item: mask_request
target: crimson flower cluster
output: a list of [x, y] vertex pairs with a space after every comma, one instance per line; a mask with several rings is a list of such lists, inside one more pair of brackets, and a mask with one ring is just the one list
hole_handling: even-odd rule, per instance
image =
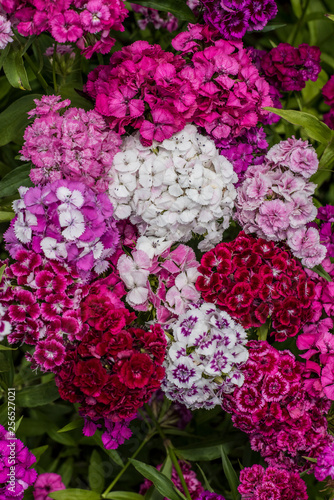
[[[268, 85], [255, 68], [241, 42], [229, 42], [221, 39], [219, 32], [206, 26], [190, 25], [189, 31], [176, 36], [173, 42], [173, 48], [182, 51], [184, 57], [164, 51], [157, 45], [152, 46], [147, 42], [139, 41], [112, 55], [109, 66], [99, 66], [89, 74], [85, 90], [96, 102], [96, 110], [108, 118], [109, 124], [116, 132], [123, 134], [128, 126], [139, 129], [142, 143], [147, 146], [152, 144], [152, 140], [162, 141], [183, 129], [188, 122], [203, 128], [214, 140], [238, 135], [249, 128], [254, 127], [265, 113], [262, 108], [271, 104]], [[210, 42], [204, 50], [199, 50], [201, 40], [210, 37]]]
[[269, 82], [279, 90], [286, 92], [302, 90], [308, 80], [316, 81], [321, 70], [320, 59], [320, 51], [319, 47], [309, 45], [305, 43], [296, 48], [287, 43], [280, 43], [278, 46], [270, 50], [263, 58], [261, 62], [262, 68]]
[[330, 106], [330, 108], [329, 112], [324, 114], [323, 119], [326, 124], [332, 129], [334, 129], [334, 75], [332, 75], [328, 82], [325, 84], [322, 90], [322, 95], [323, 93], [325, 103]]
[[[108, 35], [111, 30], [124, 31], [123, 22], [129, 13], [122, 0], [6, 0], [2, 0], [1, 5], [7, 14], [14, 14], [18, 32], [24, 36], [38, 35], [48, 30], [55, 40], [60, 43], [77, 42], [78, 47], [82, 49], [84, 54], [88, 59], [95, 52], [108, 53], [116, 41]], [[99, 40], [95, 35], [99, 33], [102, 35]]]
[[160, 387], [164, 372], [162, 365], [165, 356], [166, 342], [165, 335], [160, 325], [156, 324], [147, 331], [130, 325], [136, 316], [128, 311], [109, 289], [102, 280], [97, 280], [90, 288], [87, 296], [81, 304], [81, 318], [87, 329], [78, 341], [67, 343], [64, 363], [56, 375], [56, 383], [62, 398], [80, 404], [80, 413], [94, 422], [102, 418], [116, 422], [133, 417], [141, 406], [150, 399], [152, 393]]
[[269, 21], [277, 15], [277, 8], [275, 0], [201, 0], [205, 8], [203, 15], [205, 22], [218, 30], [226, 40], [240, 39], [245, 35], [246, 31], [260, 30], [264, 28]]
[[286, 469], [305, 470], [310, 468], [312, 464], [306, 461], [303, 456], [316, 458], [327, 445], [332, 442], [332, 438], [327, 432], [327, 421], [325, 415], [330, 407], [330, 402], [320, 398], [310, 396], [303, 386], [303, 379], [304, 365], [296, 360], [289, 350], [279, 351], [264, 341], [250, 341], [248, 345], [249, 351], [249, 358], [243, 369], [245, 381], [241, 388], [236, 388], [233, 394], [227, 396], [223, 403], [223, 408], [231, 414], [234, 425], [249, 434], [252, 449], [259, 452], [271, 466], [281, 466]]
[[315, 295], [315, 284], [307, 275], [298, 261], [294, 259], [289, 251], [284, 251], [272, 242], [250, 236], [241, 231], [236, 239], [229, 243], [222, 243], [203, 255], [198, 271], [202, 274], [197, 279], [196, 286], [205, 301], [216, 305], [227, 312], [245, 328], [258, 327], [266, 323], [269, 316], [272, 321], [273, 333], [276, 341], [283, 341], [288, 337], [295, 336], [310, 317], [310, 306]]
[[269, 467], [265, 469], [261, 466], [256, 464], [251, 467], [243, 469], [240, 474], [240, 485], [237, 489], [242, 496], [242, 500], [256, 500], [263, 499], [278, 500], [282, 499], [287, 500], [308, 500], [306, 483], [300, 477], [298, 473], [275, 467]]

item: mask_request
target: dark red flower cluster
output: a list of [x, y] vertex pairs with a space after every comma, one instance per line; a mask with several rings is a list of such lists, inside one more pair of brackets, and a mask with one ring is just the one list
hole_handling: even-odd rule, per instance
[[270, 50], [263, 58], [261, 62], [262, 68], [270, 83], [274, 85], [279, 90], [287, 92], [292, 91], [300, 91], [305, 87], [307, 80], [316, 81], [321, 70], [320, 61], [320, 56], [321, 52], [319, 47], [302, 44], [298, 47], [294, 47], [287, 43], [280, 43], [278, 46]]
[[334, 75], [332, 75], [330, 79], [328, 81], [324, 86], [322, 90], [322, 95], [323, 93], [325, 103], [330, 106], [330, 108], [329, 112], [324, 114], [323, 119], [326, 124], [332, 129], [334, 129]]
[[204, 254], [198, 271], [202, 274], [197, 278], [196, 287], [201, 293], [204, 300], [215, 304], [222, 309], [227, 312], [245, 328], [258, 327], [266, 323], [269, 316], [272, 321], [273, 333], [276, 341], [283, 341], [288, 337], [295, 336], [303, 326], [310, 318], [310, 306], [315, 295], [315, 284], [307, 275], [298, 261], [294, 259], [289, 251], [283, 251], [273, 242], [253, 237], [241, 232], [236, 239], [229, 243], [218, 244], [214, 249]]
[[56, 376], [56, 381], [61, 397], [72, 402], [80, 403], [80, 413], [94, 421], [102, 418], [115, 421], [131, 418], [142, 405], [149, 400], [153, 392], [159, 388], [164, 374], [163, 363], [166, 347], [166, 337], [160, 325], [156, 324], [147, 331], [130, 325], [136, 317], [116, 301], [114, 293], [109, 293], [108, 287], [98, 280], [90, 288], [88, 295], [81, 305], [82, 321], [88, 328], [79, 341], [67, 343], [65, 361]]
[[289, 350], [279, 351], [263, 341], [250, 341], [248, 345], [249, 351], [249, 358], [243, 369], [245, 381], [241, 388], [236, 388], [232, 394], [225, 397], [222, 407], [231, 414], [234, 425], [250, 435], [250, 440], [252, 448], [260, 453], [270, 465], [301, 470], [309, 469], [311, 464], [301, 457], [305, 456], [316, 458], [321, 452], [332, 440], [327, 431], [327, 421], [325, 415], [329, 410], [331, 402], [318, 397], [311, 396], [304, 387], [304, 365], [296, 360]]

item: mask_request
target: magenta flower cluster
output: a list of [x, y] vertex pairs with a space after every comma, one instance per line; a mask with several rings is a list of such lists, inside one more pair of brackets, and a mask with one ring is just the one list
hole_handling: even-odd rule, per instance
[[268, 22], [276, 16], [277, 12], [277, 6], [275, 0], [201, 0], [204, 7], [203, 17], [205, 22], [219, 31], [224, 39], [229, 40], [240, 39], [245, 35], [247, 31], [261, 30], [266, 26]]
[[[86, 90], [96, 101], [95, 109], [109, 120], [110, 127], [120, 134], [138, 128], [143, 145], [151, 145], [153, 140], [161, 142], [184, 128], [187, 123], [192, 123], [204, 129], [211, 138], [220, 139], [235, 136], [256, 125], [265, 112], [262, 108], [271, 104], [268, 84], [259, 75], [241, 43], [232, 43], [222, 40], [218, 32], [199, 25], [189, 25], [189, 31], [176, 36], [173, 42], [174, 49], [182, 51], [183, 57], [164, 51], [157, 45], [153, 46], [143, 41], [139, 41], [112, 55], [109, 66], [100, 66], [88, 75]], [[203, 50], [199, 50], [199, 43], [206, 36], [210, 37], [211, 43]]]
[[334, 481], [334, 443], [324, 448], [322, 452], [318, 457], [314, 472], [315, 477], [320, 481], [324, 481], [328, 476]]
[[240, 474], [240, 483], [238, 490], [244, 500], [308, 500], [306, 484], [300, 477], [298, 473], [275, 467], [269, 467], [266, 469], [259, 465], [255, 465], [243, 469]]
[[86, 112], [82, 109], [72, 108], [64, 110], [70, 106], [70, 100], [60, 101], [61, 96], [43, 96], [40, 100], [35, 100], [36, 109], [29, 112], [30, 117], [36, 116], [33, 124], [26, 129], [24, 135], [24, 142], [21, 152], [23, 160], [30, 160], [35, 168], [31, 169], [30, 178], [34, 184], [41, 186], [49, 182], [65, 179], [83, 182], [97, 193], [101, 193], [106, 191], [111, 180], [109, 172], [115, 155], [119, 150], [121, 139], [117, 134], [110, 130], [102, 116], [93, 111]]
[[325, 447], [332, 443], [333, 439], [327, 432], [327, 425], [326, 414], [330, 407], [330, 402], [312, 395], [303, 387], [304, 377], [304, 365], [296, 360], [291, 351], [279, 351], [264, 341], [250, 341], [248, 345], [249, 351], [249, 359], [242, 370], [246, 380], [241, 388], [236, 388], [232, 395], [227, 395], [223, 403], [223, 408], [231, 414], [234, 425], [249, 434], [252, 449], [261, 453], [270, 466], [282, 467], [288, 470], [300, 471], [312, 468], [312, 464], [301, 457], [317, 457]]
[[33, 250], [44, 257], [68, 264], [78, 271], [83, 278], [88, 275], [92, 269], [99, 274], [107, 269], [109, 265], [107, 259], [115, 252], [119, 239], [119, 235], [116, 223], [112, 217], [113, 211], [112, 205], [105, 193], [96, 194], [82, 182], [59, 180], [41, 187], [25, 188], [20, 188], [21, 199], [16, 202], [14, 207], [16, 215], [5, 234], [5, 238], [10, 255], [15, 259], [19, 249]]
[[321, 70], [320, 61], [320, 49], [315, 46], [310, 46], [305, 43], [301, 44], [298, 48], [294, 47], [287, 43], [280, 43], [278, 46], [272, 49], [262, 58], [261, 63], [262, 69], [269, 82], [279, 90], [284, 92], [299, 91], [304, 88], [308, 80], [316, 81]]
[[266, 156], [263, 164], [250, 167], [245, 174], [244, 182], [239, 186], [236, 207], [236, 218], [246, 233], [253, 233], [262, 238], [274, 241], [286, 241], [295, 257], [302, 259], [302, 265], [311, 268], [321, 263], [326, 255], [326, 247], [321, 245], [318, 231], [313, 227], [308, 227], [307, 224], [315, 219], [317, 210], [313, 203], [312, 195], [316, 186], [308, 180], [317, 171], [318, 165], [317, 154], [307, 141], [298, 140], [293, 137], [272, 147]]
[[37, 477], [37, 472], [30, 467], [37, 461], [35, 457], [20, 440], [15, 437], [12, 432], [8, 431], [0, 424], [0, 498], [3, 500], [11, 500], [14, 498], [17, 500], [23, 500], [25, 491], [29, 486], [33, 485]]
[[[54, 39], [59, 43], [74, 42], [82, 49], [85, 56], [90, 57], [95, 52], [108, 53], [116, 41], [109, 36], [110, 30], [124, 31], [122, 24], [128, 13], [122, 0], [64, 0], [60, 1], [54, 0], [2, 0], [1, 4], [6, 13], [15, 15], [18, 32], [24, 36], [38, 35], [46, 31], [50, 32]], [[100, 38], [95, 37], [100, 33]]]
[[322, 90], [322, 95], [323, 93], [325, 103], [330, 106], [330, 108], [329, 112], [325, 113], [323, 117], [324, 122], [332, 129], [334, 129], [334, 75], [332, 75], [328, 82], [325, 84]]

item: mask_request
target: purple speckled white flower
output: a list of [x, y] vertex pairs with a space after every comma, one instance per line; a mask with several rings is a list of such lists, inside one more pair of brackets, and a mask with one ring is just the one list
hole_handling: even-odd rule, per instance
[[233, 391], [236, 386], [242, 386], [244, 378], [240, 368], [248, 359], [248, 352], [245, 346], [247, 341], [247, 335], [244, 329], [239, 325], [225, 312], [220, 310], [213, 304], [193, 304], [185, 314], [180, 315], [178, 321], [171, 325], [173, 339], [170, 343], [165, 362], [166, 375], [162, 387], [167, 397], [172, 400], [183, 404], [191, 409], [204, 408], [209, 409], [221, 403], [225, 394]]

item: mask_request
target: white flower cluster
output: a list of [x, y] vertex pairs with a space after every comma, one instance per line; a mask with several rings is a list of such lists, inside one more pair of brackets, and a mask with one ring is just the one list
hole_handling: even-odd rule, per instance
[[174, 340], [170, 344], [164, 365], [166, 369], [166, 373], [162, 388], [168, 398], [181, 403], [192, 409], [204, 408], [209, 409], [222, 403], [225, 394], [233, 392], [236, 386], [242, 387], [244, 381], [244, 377], [240, 368], [248, 359], [248, 351], [245, 346], [247, 342], [247, 335], [242, 326], [238, 324], [225, 312], [220, 310], [213, 304], [206, 303], [199, 306], [194, 304], [185, 314], [181, 315], [176, 323], [172, 327]]
[[115, 210], [114, 215], [116, 219], [125, 219], [130, 217], [131, 222], [138, 227], [140, 235], [157, 238], [163, 238], [171, 242], [183, 242], [191, 240], [192, 232], [206, 237], [199, 244], [199, 248], [205, 251], [221, 241], [223, 232], [229, 225], [236, 195], [236, 191], [233, 184], [238, 180], [230, 162], [218, 152], [213, 141], [199, 134], [195, 126], [187, 125], [182, 131], [160, 144], [154, 141], [151, 147], [145, 147], [140, 143], [138, 134], [125, 139], [122, 146], [122, 151], [115, 155], [111, 172], [113, 181], [109, 189], [109, 194]]

